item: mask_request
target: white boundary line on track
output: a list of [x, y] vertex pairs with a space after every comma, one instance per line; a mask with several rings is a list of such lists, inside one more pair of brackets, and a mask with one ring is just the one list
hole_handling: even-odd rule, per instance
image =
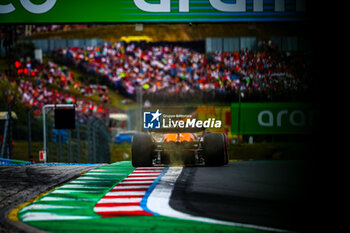
[[254, 229], [267, 231], [278, 232], [292, 232], [286, 230], [274, 228], [255, 225], [218, 220], [205, 217], [201, 217], [195, 216], [178, 211], [172, 208], [169, 204], [171, 195], [175, 185], [177, 179], [181, 173], [183, 168], [181, 167], [169, 167], [168, 171], [164, 174], [148, 198], [147, 203], [147, 208], [152, 211], [160, 215], [165, 216], [188, 220], [191, 220], [203, 222], [217, 224], [232, 226]]
[[52, 213], [40, 212], [27, 212], [29, 213], [25, 213], [22, 217], [22, 221], [24, 222], [29, 221], [37, 221], [56, 220], [79, 220], [96, 218], [97, 217], [88, 216], [68, 215], [61, 215]]

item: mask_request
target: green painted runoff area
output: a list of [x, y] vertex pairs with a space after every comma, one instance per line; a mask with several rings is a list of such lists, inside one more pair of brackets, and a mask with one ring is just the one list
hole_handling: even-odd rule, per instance
[[20, 220], [34, 227], [50, 232], [113, 232], [123, 232], [127, 233], [146, 232], [198, 232], [202, 233], [207, 232], [234, 232], [238, 233], [249, 232], [263, 232], [252, 229], [240, 227], [206, 223], [196, 221], [186, 220], [161, 216], [133, 216], [103, 218], [94, 212], [94, 207], [99, 200], [117, 184], [134, 171], [130, 161], [125, 161], [103, 166], [92, 170], [56, 188], [29, 205], [19, 211], [18, 216]]

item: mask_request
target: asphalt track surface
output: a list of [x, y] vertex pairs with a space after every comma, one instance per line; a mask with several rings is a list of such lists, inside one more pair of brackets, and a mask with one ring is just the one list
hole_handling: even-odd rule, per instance
[[49, 189], [74, 177], [81, 173], [98, 167], [103, 165], [82, 166], [80, 165], [47, 165], [43, 164], [39, 165], [35, 164], [29, 165], [22, 165], [0, 166], [0, 232], [12, 233], [13, 232], [32, 232], [32, 229], [22, 224], [19, 229], [18, 222], [14, 223], [9, 220], [7, 216], [9, 211], [20, 204], [33, 198]]
[[309, 229], [308, 220], [308, 206], [309, 202], [308, 197], [308, 168], [305, 162], [297, 161], [242, 161], [240, 162], [231, 162], [227, 165], [223, 167], [185, 167], [177, 181], [170, 202], [170, 206], [176, 210], [196, 216], [201, 216], [216, 219], [241, 223], [251, 224], [306, 233]]
[[[299, 232], [309, 232], [313, 228], [306, 227], [309, 212], [307, 207], [309, 203], [307, 196], [308, 190], [308, 168], [305, 162], [299, 161], [236, 161], [220, 167], [189, 167], [149, 168], [133, 168], [129, 160], [95, 168], [57, 187], [35, 201], [18, 210], [17, 215], [19, 220], [35, 228], [51, 232], [117, 232], [150, 232], [160, 233], [167, 232], [209, 232], [270, 232], [276, 230], [285, 230]], [[15, 226], [19, 221], [14, 219]], [[140, 191], [141, 197], [136, 197]]]

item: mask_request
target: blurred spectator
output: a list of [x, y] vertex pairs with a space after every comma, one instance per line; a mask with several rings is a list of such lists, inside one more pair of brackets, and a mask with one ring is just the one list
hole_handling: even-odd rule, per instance
[[220, 52], [212, 54], [201, 54], [190, 49], [177, 46], [137, 46], [133, 43], [127, 44], [117, 42], [113, 43], [105, 43], [103, 47], [94, 47], [80, 48], [76, 47], [61, 49], [55, 52], [56, 55], [70, 60], [77, 66], [89, 73], [99, 74], [109, 80], [123, 94], [130, 97], [135, 95], [137, 86], [141, 86], [145, 95], [152, 96], [156, 98], [165, 97], [197, 96], [202, 94], [213, 93], [217, 96], [233, 95], [241, 92], [243, 97], [279, 95], [277, 96], [290, 96], [296, 93], [305, 93], [309, 88], [306, 57], [302, 54], [293, 54], [278, 51], [271, 42], [262, 43], [257, 51], [244, 50], [233, 52]]
[[[86, 84], [88, 85], [83, 84], [74, 78], [74, 74], [68, 70], [68, 68], [64, 66], [60, 66], [52, 62], [48, 62], [47, 65], [28, 59], [27, 62], [15, 61], [15, 66], [19, 79], [13, 79], [16, 84], [17, 84], [22, 95], [22, 102], [26, 104], [28, 107], [37, 106], [37, 111], [33, 112], [37, 115], [41, 114], [41, 108], [47, 104], [77, 104], [77, 113], [86, 118], [90, 116], [107, 117], [109, 110], [86, 99], [78, 99], [67, 91], [71, 87], [80, 90], [80, 93], [85, 96], [89, 96], [95, 94], [99, 96], [101, 102], [107, 103], [109, 100], [108, 90], [106, 86]], [[53, 87], [56, 85], [59, 89]]]

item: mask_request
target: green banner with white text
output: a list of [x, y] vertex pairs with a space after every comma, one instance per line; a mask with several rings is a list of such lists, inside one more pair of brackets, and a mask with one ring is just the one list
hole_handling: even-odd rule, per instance
[[71, 1], [67, 0], [2, 0], [0, 3], [0, 23], [65, 23], [108, 22], [163, 22], [167, 23], [176, 22], [239, 22], [272, 21], [299, 21], [304, 19], [305, 13], [305, 4], [304, 0], [219, 0], [98, 0], [75, 0]]
[[272, 134], [298, 134], [311, 133], [313, 126], [315, 114], [311, 104], [305, 103], [231, 103], [231, 134], [237, 134], [248, 135], [263, 134], [267, 135]]

